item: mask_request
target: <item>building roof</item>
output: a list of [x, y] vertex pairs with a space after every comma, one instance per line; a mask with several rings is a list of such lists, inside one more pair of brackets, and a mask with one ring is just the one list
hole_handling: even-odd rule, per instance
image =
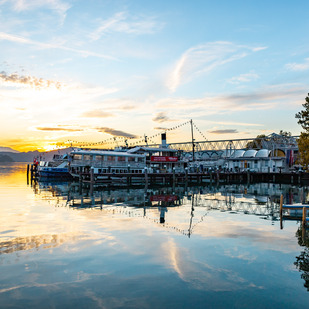
[[248, 149], [250, 150], [245, 151], [243, 155], [243, 157], [249, 158], [251, 157], [255, 157], [257, 152], [257, 151], [253, 149]]
[[266, 149], [262, 149], [258, 150], [255, 156], [255, 157], [262, 158], [267, 158], [269, 156], [270, 152], [270, 150]]
[[156, 148], [154, 147], [136, 147], [126, 151], [129, 153], [134, 153], [140, 151], [148, 152], [152, 153], [157, 152], [176, 152], [179, 150], [167, 148], [161, 147]]
[[86, 150], [81, 149], [77, 150], [73, 150], [71, 153], [72, 155], [77, 154], [83, 155], [81, 154], [88, 155], [102, 155], [107, 156], [105, 155], [112, 156], [125, 156], [144, 157], [144, 155], [142, 154], [138, 154], [121, 151], [115, 151], [97, 150]]

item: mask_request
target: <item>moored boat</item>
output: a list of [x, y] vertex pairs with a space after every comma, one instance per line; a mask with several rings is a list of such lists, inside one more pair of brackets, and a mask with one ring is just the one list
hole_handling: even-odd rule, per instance
[[59, 177], [64, 178], [71, 177], [70, 173], [69, 172], [69, 166], [68, 155], [64, 154], [66, 155], [60, 156], [62, 155], [54, 155], [53, 159], [50, 161], [40, 161], [38, 167], [38, 173], [39, 177], [44, 177], [51, 178], [49, 177], [55, 178]]
[[126, 173], [139, 174], [143, 173], [146, 166], [146, 159], [145, 155], [133, 154], [123, 151], [90, 150], [83, 150], [79, 149], [71, 152], [70, 157], [70, 173], [73, 177], [77, 178], [82, 174], [86, 178], [90, 178], [92, 172], [93, 176], [98, 180], [107, 179], [107, 175], [114, 174], [121, 175]]

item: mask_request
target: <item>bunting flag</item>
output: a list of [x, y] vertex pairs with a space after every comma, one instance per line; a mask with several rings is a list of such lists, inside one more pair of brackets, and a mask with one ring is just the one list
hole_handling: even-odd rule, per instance
[[[166, 128], [163, 132], [154, 134], [154, 135], [148, 137], [147, 135], [130, 137], [126, 136], [114, 136], [101, 141], [95, 142], [90, 142], [73, 140], [69, 140], [61, 142], [55, 142], [55, 146], [59, 148], [64, 147], [88, 147], [102, 145], [108, 146], [121, 144], [126, 146], [130, 146], [141, 145], [144, 143], [148, 144], [147, 140], [155, 144], [152, 145], [159, 145], [155, 143], [155, 138], [168, 131], [172, 131], [184, 126], [185, 125], [190, 124], [191, 120], [170, 128]], [[197, 128], [195, 124], [193, 125], [201, 135], [207, 140], [201, 131]], [[128, 142], [128, 140], [132, 140], [132, 142]]]

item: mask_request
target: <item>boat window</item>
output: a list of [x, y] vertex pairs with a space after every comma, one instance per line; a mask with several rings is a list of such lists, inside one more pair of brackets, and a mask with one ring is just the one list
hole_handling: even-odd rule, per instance
[[115, 161], [115, 156], [107, 156], [107, 161]]
[[91, 156], [89, 155], [84, 155], [84, 160], [89, 161], [91, 160]]
[[98, 161], [96, 162], [101, 161], [102, 161], [102, 156], [98, 155], [95, 156], [95, 161]]
[[124, 162], [125, 161], [125, 157], [123, 156], [121, 156], [117, 158], [119, 162]]
[[138, 158], [138, 162], [144, 162], [144, 158], [140, 157]]
[[82, 155], [78, 154], [74, 154], [73, 156], [73, 160], [81, 160], [82, 159]]
[[131, 162], [135, 161], [135, 157], [128, 157], [128, 161]]

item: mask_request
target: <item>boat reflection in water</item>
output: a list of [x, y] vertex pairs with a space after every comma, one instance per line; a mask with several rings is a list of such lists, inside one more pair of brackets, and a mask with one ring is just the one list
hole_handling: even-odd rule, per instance
[[[286, 200], [292, 203], [297, 203], [304, 202], [309, 195], [308, 189], [267, 183], [252, 184], [248, 186], [235, 184], [229, 185], [201, 187], [176, 187], [136, 188], [128, 187], [124, 188], [83, 186], [75, 182], [43, 182], [41, 181], [34, 184], [33, 188], [35, 193], [43, 196], [49, 192], [53, 197], [57, 197], [57, 206], [64, 206], [79, 210], [88, 208], [95, 209], [137, 217], [151, 217], [154, 222], [159, 223], [168, 227], [169, 223], [166, 219], [166, 213], [172, 209], [181, 207], [182, 205], [191, 206], [187, 219], [189, 225], [186, 230], [182, 224], [178, 228], [177, 219], [175, 229], [181, 232], [182, 234], [190, 237], [193, 230], [192, 226], [201, 222], [208, 212], [213, 211], [228, 212], [232, 214], [241, 214], [258, 216], [262, 219], [269, 220], [273, 223], [280, 220], [280, 213], [279, 209], [280, 197], [283, 194]], [[197, 222], [193, 222], [194, 214], [198, 208], [200, 214], [200, 218]], [[156, 219], [154, 218], [155, 210], [157, 214]], [[283, 220], [288, 218], [283, 216]]]
[[28, 308], [139, 308], [263, 308], [301, 308], [308, 300], [308, 248], [307, 233], [300, 222], [289, 220], [285, 212], [280, 223], [279, 201], [282, 194], [286, 204], [308, 203], [308, 188], [273, 184], [263, 184], [190, 187], [108, 187], [82, 186], [74, 182], [36, 182], [26, 185], [26, 165], [14, 164], [0, 169], [0, 192], [1, 196], [0, 213], [0, 297], [1, 307]]

